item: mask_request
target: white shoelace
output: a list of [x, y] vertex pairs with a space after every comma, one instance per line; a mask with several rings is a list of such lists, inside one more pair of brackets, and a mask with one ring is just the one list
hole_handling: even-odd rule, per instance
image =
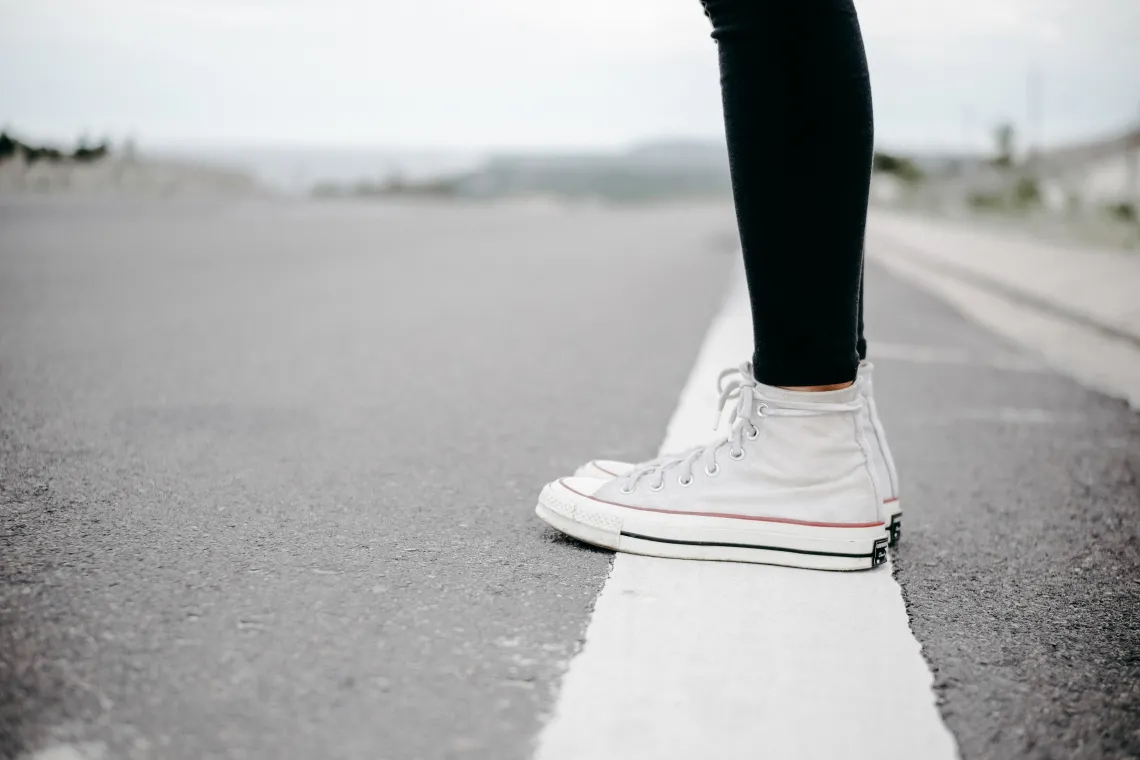
[[622, 478], [621, 492], [625, 494], [633, 493], [640, 481], [655, 476], [648, 488], [656, 492], [663, 488], [666, 470], [679, 467], [678, 483], [685, 488], [693, 483], [693, 466], [703, 458], [705, 475], [716, 476], [721, 470], [716, 458], [721, 449], [729, 447], [728, 456], [734, 460], [744, 459], [744, 440], [755, 440], [759, 434], [759, 426], [767, 416], [801, 417], [853, 412], [859, 409], [863, 402], [858, 396], [854, 401], [843, 403], [765, 399], [753, 375], [751, 363], [746, 362], [737, 367], [723, 370], [718, 378], [719, 401], [713, 428], [717, 429], [725, 407], [734, 399], [737, 405], [729, 412], [729, 434], [705, 446], [700, 446], [678, 454], [663, 456], [640, 465]]

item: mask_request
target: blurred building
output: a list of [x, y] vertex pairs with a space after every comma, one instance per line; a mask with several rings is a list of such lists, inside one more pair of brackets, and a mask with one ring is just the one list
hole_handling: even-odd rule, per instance
[[1040, 181], [1043, 201], [1055, 209], [1130, 205], [1134, 209], [1140, 209], [1140, 127], [1118, 136], [1044, 151], [1030, 160], [1028, 168]]

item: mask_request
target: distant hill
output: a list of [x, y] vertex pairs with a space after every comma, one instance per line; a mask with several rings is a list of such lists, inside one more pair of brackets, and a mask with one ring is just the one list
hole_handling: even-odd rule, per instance
[[726, 148], [723, 144], [694, 141], [672, 141], [642, 144], [620, 153], [578, 152], [558, 154], [500, 154], [489, 159], [474, 170], [457, 175], [416, 182], [395, 178], [380, 183], [360, 184], [353, 187], [321, 186], [315, 190], [319, 195], [430, 195], [467, 198], [550, 197], [634, 202], [686, 198], [727, 198], [731, 192]]

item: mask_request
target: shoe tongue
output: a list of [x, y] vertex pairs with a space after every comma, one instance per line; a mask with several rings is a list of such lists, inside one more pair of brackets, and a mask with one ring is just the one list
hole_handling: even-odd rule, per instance
[[757, 388], [757, 395], [761, 400], [779, 402], [784, 401], [802, 403], [848, 403], [858, 399], [858, 388], [854, 384], [842, 389], [830, 391], [795, 391], [758, 383]]

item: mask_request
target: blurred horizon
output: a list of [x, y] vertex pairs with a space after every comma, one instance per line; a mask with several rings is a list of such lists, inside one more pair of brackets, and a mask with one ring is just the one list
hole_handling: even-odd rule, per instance
[[[40, 4], [0, 0], [6, 21], [0, 32], [0, 124], [34, 140], [69, 143], [81, 135], [121, 142], [130, 136], [146, 150], [341, 150], [468, 153], [619, 151], [641, 143], [668, 140], [723, 141], [716, 50], [697, 0], [583, 1], [569, 7], [504, 0], [486, 0], [474, 7], [459, 0], [426, 0], [418, 4], [356, 0], [259, 0], [172, 2], [57, 0]], [[863, 0], [857, 3], [867, 45], [875, 99], [877, 143], [885, 149], [913, 153], [965, 153], [989, 150], [995, 125], [1011, 122], [1027, 144], [1055, 146], [1120, 132], [1140, 118], [1140, 5], [1130, 0], [926, 0]]]

